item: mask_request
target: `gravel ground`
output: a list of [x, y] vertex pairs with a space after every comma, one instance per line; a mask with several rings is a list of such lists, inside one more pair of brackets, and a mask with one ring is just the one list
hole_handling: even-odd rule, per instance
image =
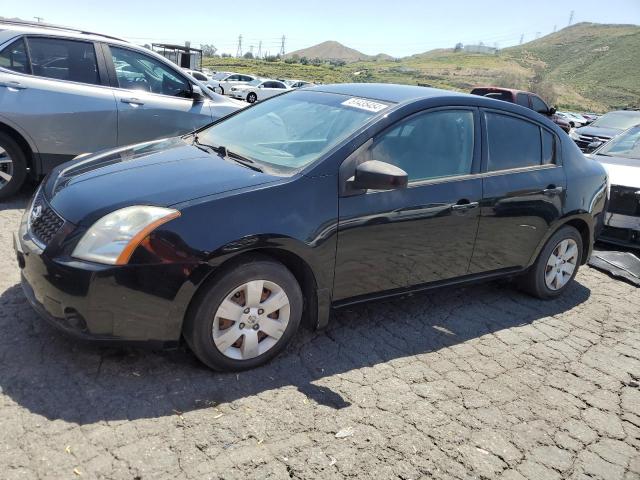
[[336, 478], [415, 479], [419, 478], [592, 479], [640, 479], [640, 291], [589, 268], [582, 268], [568, 294], [554, 302], [541, 302], [526, 296], [504, 283], [452, 289], [338, 311], [327, 332], [301, 332], [287, 352], [266, 367], [237, 375], [210, 373], [187, 351], [162, 352], [100, 348], [71, 340], [41, 322], [26, 302], [19, 286], [19, 273], [10, 240], [27, 199], [24, 195], [13, 202], [0, 204], [0, 457], [1, 478], [109, 478], [124, 479], [239, 478]]

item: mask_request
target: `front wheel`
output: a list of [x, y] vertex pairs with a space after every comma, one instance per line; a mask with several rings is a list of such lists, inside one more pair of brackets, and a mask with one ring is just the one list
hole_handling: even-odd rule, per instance
[[247, 102], [253, 104], [251, 103], [255, 103], [257, 100], [257, 96], [254, 92], [250, 92], [247, 96]]
[[196, 356], [210, 368], [221, 371], [238, 371], [257, 367], [269, 361], [284, 349], [295, 333], [300, 323], [303, 303], [301, 290], [295, 278], [285, 266], [267, 258], [260, 257], [240, 264], [220, 274], [195, 301], [185, 324], [184, 337]]
[[539, 298], [546, 299], [555, 298], [564, 292], [575, 277], [582, 260], [583, 248], [582, 238], [578, 230], [570, 226], [563, 226], [546, 243], [535, 263], [522, 278], [521, 285], [526, 292]]
[[19, 190], [26, 178], [27, 174], [27, 163], [25, 155], [20, 147], [13, 138], [4, 133], [0, 132], [0, 199], [8, 198]]

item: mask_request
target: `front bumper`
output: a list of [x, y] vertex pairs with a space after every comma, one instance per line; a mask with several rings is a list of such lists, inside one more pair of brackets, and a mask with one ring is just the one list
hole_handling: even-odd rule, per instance
[[104, 342], [131, 343], [148, 343], [160, 346], [175, 346], [179, 342], [186, 304], [179, 301], [181, 289], [185, 283], [184, 270], [178, 265], [109, 266], [80, 261], [70, 258], [50, 258], [47, 251], [32, 241], [23, 224], [18, 233], [14, 234], [14, 248], [21, 273], [21, 284], [26, 297], [38, 314], [51, 325], [76, 337]]

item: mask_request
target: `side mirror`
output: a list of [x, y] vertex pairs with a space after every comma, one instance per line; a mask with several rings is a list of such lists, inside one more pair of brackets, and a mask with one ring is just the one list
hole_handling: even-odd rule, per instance
[[557, 108], [555, 106], [551, 106], [553, 107], [550, 107], [548, 113], [549, 111], [549, 115], [553, 115], [557, 112]]
[[265, 87], [263, 85], [259, 85], [258, 88], [261, 89]]
[[206, 98], [206, 97], [203, 91], [199, 85], [192, 85], [191, 99], [192, 98], [194, 103], [199, 103], [203, 102]]
[[398, 167], [388, 163], [375, 160], [371, 160], [361, 163], [356, 167], [355, 174], [351, 181], [351, 186], [355, 189], [363, 189], [388, 190], [407, 187], [408, 181], [408, 176], [406, 172]]

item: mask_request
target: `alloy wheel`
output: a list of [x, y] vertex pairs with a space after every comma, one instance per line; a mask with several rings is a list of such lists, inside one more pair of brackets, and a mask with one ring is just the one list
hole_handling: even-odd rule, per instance
[[13, 177], [14, 171], [14, 164], [12, 159], [8, 152], [4, 148], [0, 147], [0, 189], [7, 185], [11, 181]]
[[579, 253], [577, 244], [575, 240], [568, 238], [559, 242], [552, 252], [547, 262], [545, 269], [545, 284], [551, 290], [556, 291], [564, 287], [572, 277], [577, 265]]
[[263, 354], [275, 346], [286, 330], [290, 315], [290, 304], [288, 296], [282, 287], [275, 283], [267, 280], [252, 280], [236, 288], [228, 294], [219, 306], [214, 317], [212, 331], [212, 337], [217, 348], [224, 356], [237, 360], [247, 360]]

